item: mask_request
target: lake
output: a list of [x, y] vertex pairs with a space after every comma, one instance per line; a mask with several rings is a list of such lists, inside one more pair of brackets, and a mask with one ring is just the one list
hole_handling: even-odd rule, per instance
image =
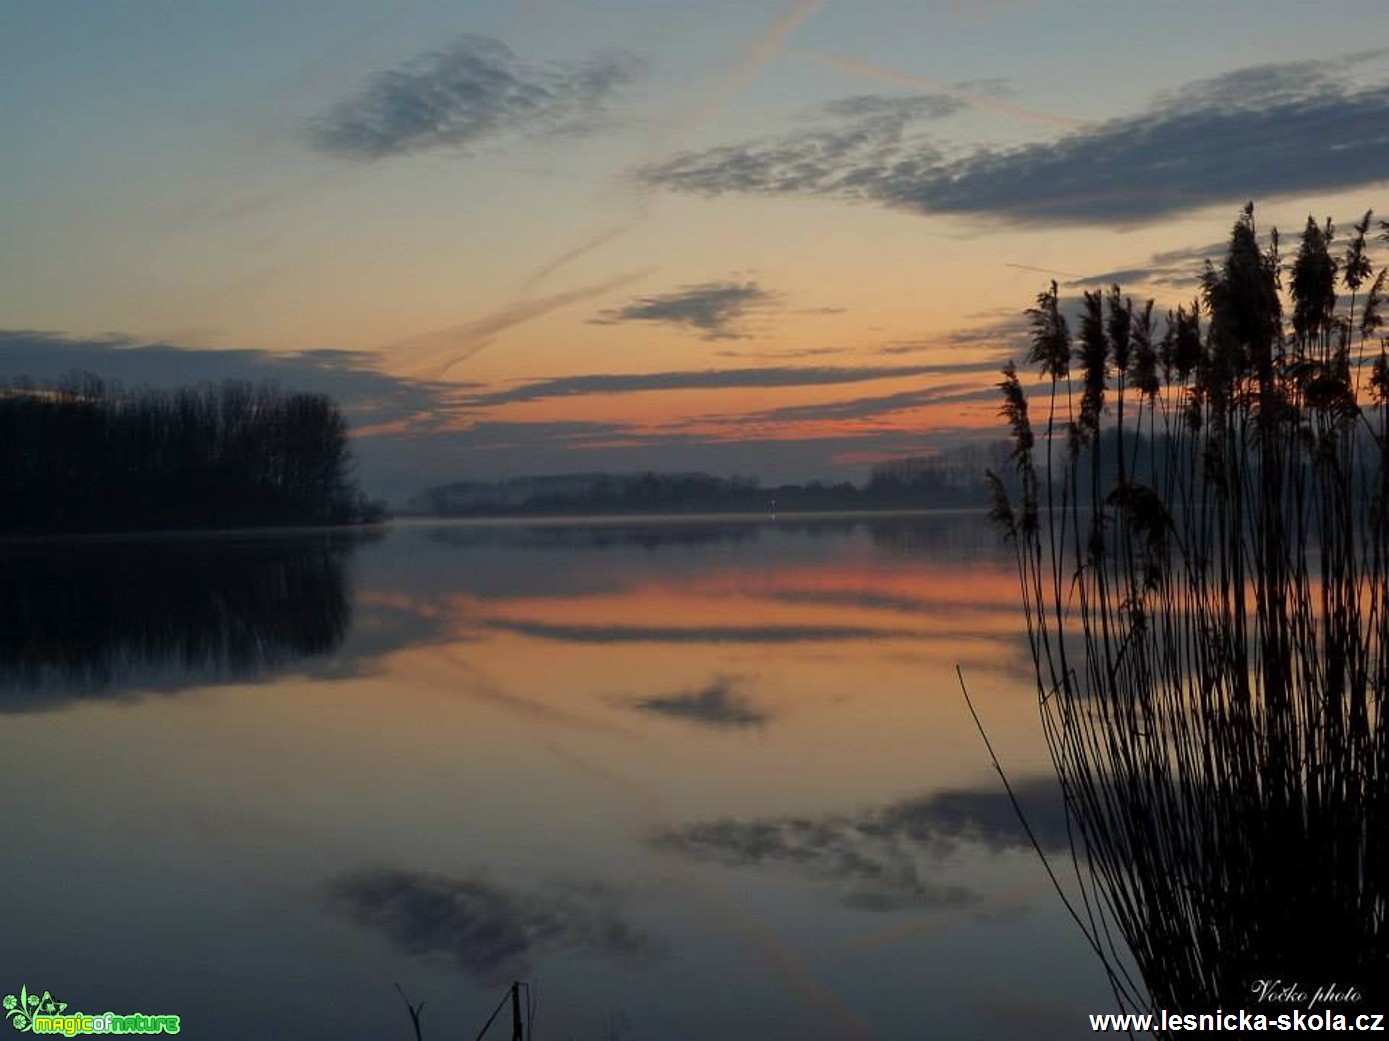
[[[1115, 1009], [1101, 966], [1064, 912], [1002, 789], [958, 687], [957, 663], [1040, 841], [1062, 869], [1072, 871], [1040, 728], [1012, 558], [980, 514], [525, 522], [401, 522], [373, 537], [301, 533], [10, 543], [0, 548], [0, 696], [7, 776], [0, 991], [48, 991], [77, 1010], [179, 1014], [188, 1037], [409, 1038], [411, 1021], [395, 985], [422, 1001], [425, 1039], [473, 1038], [515, 979], [531, 983], [535, 1038], [652, 1041], [717, 1038], [1072, 1038], [1087, 1032], [1084, 1014]], [[488, 1036], [509, 1037], [506, 1012]]]

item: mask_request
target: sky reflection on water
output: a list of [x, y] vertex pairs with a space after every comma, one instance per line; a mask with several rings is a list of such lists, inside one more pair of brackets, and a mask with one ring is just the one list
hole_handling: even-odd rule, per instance
[[[953, 670], [958, 661], [1047, 849], [1065, 846], [1037, 725], [1010, 564], [975, 515], [922, 518], [573, 524], [402, 524], [378, 542], [326, 546], [321, 539], [273, 539], [252, 552], [226, 541], [89, 550], [89, 577], [107, 590], [81, 594], [82, 568], [53, 564], [93, 611], [72, 616], [73, 633], [100, 623], [101, 639], [51, 642], [37, 683], [31, 643], [6, 642], [0, 674], [21, 843], [0, 874], [13, 899], [2, 967], [8, 980], [48, 989], [79, 1006], [173, 1010], [201, 1037], [242, 1037], [265, 1026], [307, 1037], [397, 1035], [409, 1026], [392, 983], [427, 1001], [426, 1036], [476, 1032], [510, 977], [539, 983], [538, 1036], [596, 1038], [619, 1009], [638, 1038], [903, 1036], [930, 1024], [936, 1038], [1033, 1037], [1109, 1004], [1102, 976], [1063, 917], [966, 715]], [[59, 601], [39, 563], [8, 572], [4, 610], [35, 627]]]

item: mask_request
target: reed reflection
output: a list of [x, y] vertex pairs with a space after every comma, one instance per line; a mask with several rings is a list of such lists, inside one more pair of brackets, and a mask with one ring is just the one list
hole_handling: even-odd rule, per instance
[[320, 534], [278, 538], [137, 540], [10, 544], [0, 550], [0, 711], [42, 711], [87, 698], [117, 696], [137, 688], [173, 690], [219, 682], [269, 677], [303, 659], [319, 658], [335, 651], [350, 628], [353, 608], [346, 571], [358, 535]]

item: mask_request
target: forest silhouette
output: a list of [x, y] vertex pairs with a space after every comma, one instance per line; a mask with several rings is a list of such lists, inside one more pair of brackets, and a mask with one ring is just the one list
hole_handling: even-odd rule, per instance
[[0, 534], [49, 534], [359, 523], [379, 519], [380, 509], [365, 500], [354, 484], [346, 424], [333, 402], [321, 394], [285, 393], [272, 386], [234, 382], [166, 391], [149, 389], [127, 392], [86, 374], [45, 386], [20, 377], [0, 386]]

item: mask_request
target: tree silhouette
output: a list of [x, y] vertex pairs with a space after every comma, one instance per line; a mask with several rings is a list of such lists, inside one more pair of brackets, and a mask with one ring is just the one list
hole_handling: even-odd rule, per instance
[[89, 375], [77, 375], [49, 387], [21, 378], [0, 386], [0, 532], [38, 533], [350, 523], [373, 518], [353, 483], [345, 423], [335, 405], [323, 395], [283, 393], [274, 387], [234, 382], [168, 391], [122, 392]]

